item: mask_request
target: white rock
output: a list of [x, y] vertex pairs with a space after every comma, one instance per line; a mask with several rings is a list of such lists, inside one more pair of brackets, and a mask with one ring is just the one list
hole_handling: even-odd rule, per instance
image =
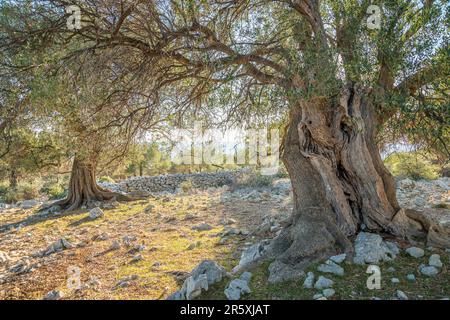
[[263, 256], [265, 252], [267, 247], [261, 242], [260, 242], [248, 248], [242, 252], [240, 260], [238, 266], [234, 267], [233, 269], [233, 273], [234, 273], [238, 272], [244, 268], [257, 260]]
[[199, 296], [203, 290], [207, 291], [208, 289], [208, 280], [206, 274], [200, 274], [199, 276], [195, 278], [192, 276], [188, 277], [185, 282], [183, 286], [184, 288], [185, 286], [185, 295], [187, 300], [190, 300]]
[[437, 268], [433, 266], [421, 266], [423, 267], [419, 267], [419, 269], [420, 273], [427, 276], [432, 277], [438, 274], [438, 272], [439, 272]]
[[416, 280], [416, 278], [414, 274], [409, 274], [406, 276], [408, 281], [415, 282]]
[[224, 292], [226, 296], [229, 300], [239, 300], [242, 294], [249, 293], [251, 292], [247, 282], [241, 279], [233, 279], [227, 287]]
[[443, 264], [442, 263], [438, 254], [432, 254], [429, 259], [429, 265], [437, 268], [441, 268]]
[[319, 289], [324, 289], [332, 287], [334, 283], [332, 280], [322, 276], [319, 276], [319, 277], [314, 286], [314, 288]]
[[93, 220], [96, 219], [100, 218], [104, 216], [104, 212], [98, 207], [95, 207], [89, 211], [89, 218]]
[[44, 300], [58, 300], [62, 298], [64, 296], [62, 292], [58, 290], [53, 290], [49, 292], [48, 292], [43, 299]]
[[313, 287], [314, 285], [315, 276], [313, 272], [308, 272], [305, 280], [303, 284], [304, 289], [305, 288], [309, 288], [309, 289]]
[[406, 248], [406, 252], [411, 256], [416, 258], [420, 258], [424, 256], [424, 250], [420, 248], [416, 247], [411, 247], [407, 249]]
[[192, 227], [191, 229], [197, 231], [208, 231], [212, 229], [212, 226], [206, 223], [202, 223], [198, 225]]
[[335, 255], [336, 256], [332, 256], [328, 259], [334, 262], [339, 264], [343, 262], [346, 258], [346, 254], [344, 252], [343, 254]]
[[335, 294], [335, 290], [330, 288], [323, 290], [322, 293], [324, 297], [328, 298], [334, 295]]
[[376, 264], [382, 261], [390, 261], [396, 257], [396, 255], [383, 240], [378, 234], [374, 234], [365, 232], [360, 232], [357, 237], [354, 245], [355, 249], [355, 253], [354, 262], [358, 264], [365, 264], [363, 263]]
[[406, 294], [402, 291], [401, 290], [397, 290], [396, 293], [397, 297], [401, 300], [408, 300], [408, 298]]

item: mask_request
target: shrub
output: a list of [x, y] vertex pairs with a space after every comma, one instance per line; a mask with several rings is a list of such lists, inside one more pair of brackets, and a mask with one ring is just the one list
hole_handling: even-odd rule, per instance
[[55, 184], [49, 188], [48, 193], [47, 193], [50, 199], [57, 199], [64, 198], [67, 194], [67, 190], [66, 190], [59, 184]]
[[18, 193], [20, 194], [22, 199], [20, 200], [25, 200], [34, 199], [38, 197], [39, 197], [39, 190], [37, 186], [37, 184], [27, 183], [19, 184], [19, 185], [17, 189]]
[[431, 207], [433, 208], [448, 209], [450, 209], [450, 205], [445, 203], [439, 203], [435, 204]]
[[99, 178], [98, 181], [98, 182], [107, 183], [115, 183], [114, 179], [110, 178], [112, 177], [107, 176], [103, 176]]
[[6, 182], [2, 182], [1, 184], [0, 182], [0, 197], [4, 196], [7, 193], [8, 189], [8, 184]]
[[408, 178], [415, 180], [426, 179], [430, 180], [438, 178], [439, 174], [439, 167], [433, 164], [417, 152], [400, 152], [398, 153], [394, 153], [385, 159], [385, 163], [387, 167], [395, 177], [397, 177], [401, 179]]
[[37, 187], [37, 184], [27, 183], [20, 183], [15, 190], [13, 189], [8, 189], [4, 195], [3, 194], [3, 199], [6, 203], [10, 203], [25, 200], [34, 199], [38, 197], [39, 197], [39, 191]]
[[3, 201], [7, 203], [13, 203], [21, 200], [17, 191], [12, 190], [8, 190], [2, 197]]
[[183, 192], [188, 192], [192, 190], [193, 189], [193, 185], [191, 180], [185, 180], [187, 181], [183, 181], [180, 185], [181, 188]]

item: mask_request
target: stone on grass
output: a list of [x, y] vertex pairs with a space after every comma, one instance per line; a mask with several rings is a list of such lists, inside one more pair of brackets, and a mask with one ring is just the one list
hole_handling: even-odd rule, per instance
[[309, 289], [313, 288], [314, 284], [315, 276], [313, 272], [308, 272], [304, 282], [303, 285], [304, 288], [308, 288]]
[[387, 270], [387, 272], [388, 272], [392, 273], [396, 271], [397, 270], [393, 267], [389, 267]]
[[37, 200], [33, 199], [29, 200], [25, 200], [20, 203], [20, 207], [23, 209], [30, 209], [40, 204], [41, 203]]
[[240, 277], [240, 279], [241, 279], [247, 282], [248, 283], [249, 283], [252, 277], [252, 273], [247, 271], [243, 273]]
[[320, 275], [314, 286], [314, 288], [319, 289], [324, 289], [332, 287], [334, 283], [333, 280], [327, 278]]
[[224, 291], [225, 294], [228, 300], [238, 300], [240, 299], [242, 294], [249, 293], [251, 292], [247, 281], [240, 279], [236, 279], [232, 280]]
[[390, 261], [396, 257], [396, 255], [394, 251], [390, 249], [388, 245], [383, 240], [380, 235], [364, 232], [360, 232], [357, 237], [354, 245], [355, 249], [355, 253], [354, 262], [358, 264], [376, 264], [382, 261]]
[[204, 260], [195, 268], [191, 272], [188, 277], [184, 282], [182, 288], [178, 291], [170, 295], [167, 299], [170, 300], [189, 300], [199, 296], [203, 290], [207, 291], [210, 285], [211, 285], [222, 280], [223, 277], [227, 275], [225, 269], [214, 261], [210, 260]]
[[400, 283], [400, 280], [397, 278], [391, 278], [391, 283], [396, 284]]
[[420, 258], [424, 256], [424, 250], [420, 248], [416, 247], [411, 247], [407, 249], [406, 248], [406, 252], [411, 256], [415, 258]]
[[439, 271], [438, 270], [436, 267], [432, 266], [421, 266], [423, 267], [419, 267], [419, 269], [420, 273], [426, 276], [432, 277], [437, 275]]
[[346, 258], [346, 254], [344, 252], [343, 254], [335, 255], [336, 256], [332, 256], [328, 259], [338, 264], [342, 263]]
[[232, 271], [234, 273], [238, 272], [251, 264], [256, 261], [263, 256], [266, 251], [266, 246], [261, 242], [256, 244], [255, 244], [248, 248], [242, 252], [240, 260], [238, 266], [234, 267]]
[[133, 257], [130, 262], [132, 265], [132, 263], [136, 263], [143, 260], [143, 256], [140, 254], [138, 254], [134, 256]]
[[414, 274], [408, 274], [406, 277], [408, 281], [415, 282], [416, 280], [416, 278]]
[[89, 218], [93, 220], [96, 219], [100, 218], [104, 216], [104, 212], [98, 207], [95, 207], [89, 211]]
[[222, 280], [227, 274], [226, 270], [216, 262], [211, 260], [203, 260], [195, 269], [194, 267], [193, 271], [189, 274], [195, 278], [196, 278], [203, 274], [206, 276], [209, 285], [216, 283]]
[[154, 208], [154, 205], [150, 204], [144, 208], [144, 213], [148, 214], [151, 213]]
[[206, 291], [208, 290], [208, 280], [206, 274], [201, 274], [194, 278], [193, 276], [188, 277], [184, 283], [183, 287], [185, 290], [185, 295], [187, 300], [190, 300], [197, 297], [201, 294], [202, 290], [202, 289]]
[[429, 259], [429, 265], [437, 268], [441, 268], [443, 264], [442, 263], [440, 259], [440, 255], [436, 254], [432, 254]]
[[328, 260], [323, 264], [319, 265], [317, 270], [324, 273], [329, 273], [334, 274], [339, 276], [343, 276], [344, 274], [344, 270], [342, 267], [330, 260]]
[[396, 293], [398, 299], [403, 300], [408, 300], [408, 298], [406, 294], [402, 291], [401, 290], [397, 290]]
[[324, 297], [328, 298], [334, 295], [335, 294], [335, 290], [330, 288], [328, 288], [324, 290], [323, 289], [322, 293]]
[[131, 285], [131, 282], [138, 279], [140, 277], [137, 275], [130, 275], [125, 277], [124, 277], [118, 280], [116, 284], [114, 289], [127, 287]]
[[60, 238], [60, 239], [51, 244], [49, 247], [42, 252], [42, 255], [45, 256], [68, 249], [71, 249], [75, 247], [74, 245], [64, 238]]
[[206, 223], [201, 223], [197, 225], [192, 227], [191, 229], [197, 231], [208, 231], [212, 229], [213, 227], [210, 225]]
[[294, 279], [300, 278], [304, 276], [304, 271], [284, 263], [278, 260], [276, 260], [269, 265], [269, 274], [268, 283], [277, 283]]
[[319, 293], [317, 295], [316, 293], [313, 297], [314, 300], [318, 300], [322, 298], [323, 298], [323, 294]]
[[120, 249], [121, 245], [119, 241], [115, 240], [116, 241], [113, 241], [108, 249], [108, 251], [111, 251]]
[[390, 251], [396, 255], [398, 255], [400, 252], [400, 250], [397, 244], [393, 242], [387, 241], [385, 241], [386, 246], [388, 247]]
[[53, 290], [49, 292], [44, 296], [43, 300], [58, 300], [62, 298], [64, 296], [62, 292], [58, 290]]

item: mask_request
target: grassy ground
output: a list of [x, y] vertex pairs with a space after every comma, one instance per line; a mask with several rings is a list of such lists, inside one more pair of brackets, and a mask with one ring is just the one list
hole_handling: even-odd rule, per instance
[[[230, 271], [238, 262], [240, 251], [244, 246], [259, 241], [258, 237], [231, 236], [224, 244], [220, 244], [220, 234], [226, 227], [219, 222], [224, 218], [232, 218], [237, 221], [231, 226], [237, 229], [251, 231], [261, 224], [262, 216], [284, 214], [290, 211], [289, 203], [275, 203], [269, 199], [256, 202], [236, 199], [223, 201], [222, 194], [220, 190], [211, 193], [198, 192], [170, 197], [162, 197], [122, 204], [115, 209], [105, 210], [104, 218], [89, 221], [87, 211], [80, 210], [71, 214], [45, 217], [38, 216], [36, 210], [11, 209], [0, 213], [0, 251], [7, 252], [14, 262], [41, 250], [62, 237], [79, 246], [42, 258], [30, 258], [31, 262], [38, 265], [36, 269], [29, 273], [18, 275], [8, 272], [7, 266], [0, 266], [0, 299], [40, 299], [50, 290], [61, 290], [67, 299], [163, 299], [181, 287], [184, 277], [203, 259], [213, 259]], [[425, 258], [415, 259], [402, 254], [395, 261], [381, 264], [382, 290], [367, 290], [366, 285], [366, 266], [344, 264], [345, 276], [341, 277], [324, 275], [335, 280], [336, 295], [331, 299], [368, 299], [375, 297], [388, 299], [393, 297], [397, 288], [403, 291], [412, 299], [437, 299], [450, 296], [450, 275], [448, 271], [449, 259], [448, 253], [438, 251], [445, 266], [436, 278], [428, 278], [419, 274], [417, 268], [420, 263], [426, 263], [431, 252], [427, 250]], [[275, 285], [267, 283], [268, 273], [268, 262], [254, 268], [250, 286], [253, 291], [243, 299], [311, 299], [318, 290], [302, 288], [303, 279]], [[72, 290], [67, 287], [68, 273], [67, 269], [74, 266], [80, 268], [82, 285], [94, 277], [100, 281], [99, 285], [81, 290]], [[113, 241], [122, 241], [124, 236], [136, 237], [134, 244], [143, 244], [146, 248], [140, 253], [144, 260], [134, 263], [129, 263], [136, 253], [123, 245], [119, 250], [107, 251]], [[223, 292], [229, 278], [213, 287], [199, 298], [206, 299], [225, 299]], [[137, 280], [131, 281], [129, 286], [117, 289], [116, 285], [119, 280], [131, 275], [138, 276]], [[201, 232], [191, 230], [192, 226], [203, 222], [210, 224], [214, 228]], [[408, 273], [416, 274], [417, 281], [413, 283], [405, 279]], [[109, 238], [103, 241], [96, 240], [97, 235], [107, 233]], [[392, 284], [390, 280], [393, 276], [400, 279], [400, 284]], [[150, 204], [154, 206], [151, 213], [145, 213], [145, 208]], [[392, 273], [386, 271], [391, 266], [397, 270]], [[310, 266], [317, 278], [316, 266]], [[188, 250], [188, 245], [197, 244], [195, 248]]]
[[[345, 271], [344, 276], [339, 276], [317, 272], [318, 264], [312, 265], [306, 270], [314, 272], [316, 278], [322, 275], [334, 281], [333, 288], [336, 292], [334, 296], [328, 299], [348, 299], [365, 300], [374, 298], [389, 299], [396, 297], [396, 291], [401, 290], [411, 299], [440, 299], [450, 297], [450, 274], [448, 267], [450, 261], [449, 254], [439, 250], [427, 251], [425, 257], [419, 259], [413, 258], [403, 252], [393, 261], [379, 264], [381, 271], [381, 290], [369, 290], [366, 285], [367, 279], [371, 274], [366, 273], [367, 265], [363, 266], [345, 262], [342, 265]], [[285, 299], [290, 300], [307, 299], [311, 300], [315, 294], [322, 292], [320, 290], [303, 288], [304, 278], [279, 284], [271, 284], [267, 282], [269, 261], [252, 270], [253, 276], [250, 285], [252, 292], [241, 299], [259, 299], [268, 300]], [[419, 273], [418, 268], [420, 263], [428, 264], [428, 256], [433, 253], [439, 253], [444, 266], [436, 277], [427, 277]], [[226, 299], [223, 292], [228, 280], [218, 284], [201, 296], [201, 299]], [[407, 281], [406, 274], [413, 274], [417, 277], [415, 282]], [[399, 279], [401, 283], [393, 284], [390, 280], [395, 277]], [[391, 267], [395, 268], [394, 272], [386, 271]]]
[[[232, 227], [243, 230], [250, 230], [259, 224], [261, 212], [276, 212], [270, 203], [250, 204], [234, 202], [226, 205], [221, 202], [221, 193], [198, 192], [194, 194], [160, 198], [121, 204], [118, 208], [104, 211], [106, 217], [93, 221], [88, 219], [88, 212], [80, 210], [70, 214], [40, 218], [34, 210], [11, 209], [0, 215], [0, 250], [8, 253], [16, 261], [33, 253], [44, 249], [53, 242], [62, 237], [82, 246], [64, 251], [42, 258], [31, 258], [32, 263], [41, 264], [35, 271], [21, 275], [14, 275], [8, 272], [6, 267], [0, 267], [0, 277], [4, 276], [5, 283], [0, 284], [0, 299], [40, 299], [51, 290], [62, 290], [68, 299], [163, 299], [181, 287], [184, 275], [205, 259], [215, 260], [229, 270], [238, 262], [239, 254], [236, 250], [246, 242], [256, 240], [238, 236], [230, 237], [225, 244], [219, 244], [220, 234], [225, 228], [219, 221], [223, 218], [233, 218], [237, 221]], [[67, 267], [79, 267], [81, 271], [81, 283], [87, 283], [92, 276], [100, 280], [100, 285], [96, 289], [69, 290], [66, 284], [68, 277]], [[135, 254], [122, 245], [119, 250], [107, 251], [113, 241], [121, 241], [124, 236], [136, 236], [135, 244], [143, 244], [146, 248], [140, 253], [144, 259], [136, 263], [129, 263]], [[137, 275], [138, 279], [128, 287], [115, 289], [117, 281], [129, 275]], [[214, 229], [200, 232], [192, 230], [191, 227], [207, 221]], [[94, 240], [100, 233], [107, 233], [110, 239], [103, 241]], [[155, 206], [150, 214], [143, 211], [150, 204]], [[193, 249], [188, 251], [187, 247], [192, 243], [199, 244]], [[19, 224], [23, 226], [19, 230], [15, 229]], [[194, 218], [186, 219], [189, 214]], [[13, 227], [11, 231], [4, 231]]]

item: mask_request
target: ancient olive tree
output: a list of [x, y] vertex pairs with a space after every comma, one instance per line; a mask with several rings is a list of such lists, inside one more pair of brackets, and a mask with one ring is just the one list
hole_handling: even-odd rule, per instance
[[[404, 236], [409, 234], [411, 217], [423, 223], [417, 215], [405, 215], [397, 203], [394, 179], [382, 163], [377, 144], [377, 135], [390, 118], [402, 116], [402, 105], [421, 96], [433, 94], [430, 85], [448, 77], [448, 40], [445, 30], [445, 5], [443, 1], [411, 1], [403, 0], [379, 1], [377, 8], [370, 7], [371, 1], [342, 0], [338, 1], [301, 0], [185, 1], [181, 0], [147, 1], [70, 1], [81, 9], [81, 28], [67, 29], [64, 13], [65, 1], [35, 1], [46, 8], [49, 26], [41, 30], [21, 29], [11, 41], [16, 43], [39, 34], [57, 44], [68, 46], [74, 41], [83, 45], [69, 50], [68, 57], [79, 56], [87, 52], [92, 53], [92, 59], [119, 59], [121, 64], [141, 67], [134, 71], [133, 77], [140, 86], [150, 85], [154, 89], [177, 88], [173, 95], [186, 97], [182, 104], [195, 108], [198, 101], [210, 97], [219, 89], [238, 99], [249, 99], [261, 88], [278, 97], [282, 96], [288, 116], [281, 150], [282, 158], [292, 181], [295, 207], [291, 223], [276, 240], [273, 247], [279, 262], [301, 269], [312, 261], [337, 252], [352, 251], [351, 237], [362, 229]], [[246, 110], [224, 106], [224, 111], [242, 117]], [[126, 52], [127, 59], [118, 58]]]

